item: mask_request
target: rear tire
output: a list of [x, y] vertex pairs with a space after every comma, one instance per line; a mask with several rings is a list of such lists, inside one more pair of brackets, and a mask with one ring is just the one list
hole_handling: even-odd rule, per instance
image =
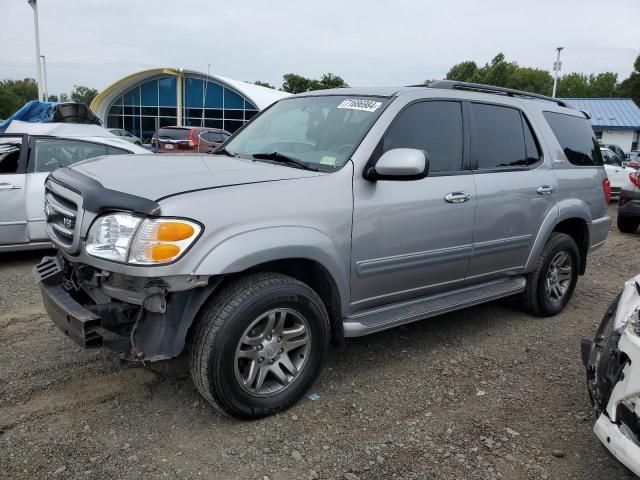
[[640, 220], [633, 218], [626, 217], [618, 215], [617, 220], [617, 226], [620, 231], [624, 233], [635, 233], [640, 225]]
[[319, 376], [330, 337], [329, 317], [322, 300], [309, 286], [293, 278], [275, 273], [256, 273], [233, 281], [211, 299], [200, 312], [190, 339], [189, 360], [192, 379], [197, 389], [209, 403], [224, 414], [243, 419], [259, 418], [286, 409], [300, 399]]
[[533, 271], [527, 277], [527, 284], [523, 296], [525, 310], [534, 315], [544, 317], [556, 315], [562, 311], [571, 298], [577, 282], [580, 260], [579, 251], [573, 238], [566, 234], [560, 233], [553, 233], [544, 248]]

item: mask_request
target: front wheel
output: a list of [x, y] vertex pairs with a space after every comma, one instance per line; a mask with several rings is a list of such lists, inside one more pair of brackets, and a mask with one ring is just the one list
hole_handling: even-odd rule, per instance
[[561, 233], [553, 233], [544, 248], [533, 271], [527, 276], [527, 285], [523, 294], [525, 308], [531, 313], [538, 316], [551, 316], [560, 313], [570, 300], [577, 282], [579, 267], [579, 252], [576, 244], [571, 236]]
[[288, 276], [272, 273], [260, 273], [246, 276], [231, 283], [208, 303], [200, 314], [191, 337], [189, 353], [191, 376], [198, 390], [210, 403], [224, 414], [245, 419], [262, 417], [287, 408], [300, 399], [318, 377], [329, 340], [329, 320], [325, 306], [317, 294], [305, 284]]

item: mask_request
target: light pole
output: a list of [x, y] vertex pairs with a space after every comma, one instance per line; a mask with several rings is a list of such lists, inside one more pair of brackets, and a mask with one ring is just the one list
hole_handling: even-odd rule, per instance
[[46, 56], [44, 55], [40, 55], [40, 56], [42, 60], [43, 73], [44, 81], [44, 101], [47, 102], [49, 97], [48, 92], [47, 81], [46, 60]]
[[554, 63], [553, 66], [554, 76], [554, 80], [552, 96], [554, 99], [556, 96], [556, 91], [557, 87], [558, 75], [561, 69], [560, 55], [562, 50], [563, 50], [563, 47], [558, 47], [556, 48], [557, 52], [557, 59]]
[[36, 51], [37, 78], [38, 92], [38, 99], [41, 100], [43, 95], [42, 86], [42, 74], [40, 60], [39, 30], [38, 19], [37, 4], [37, 0], [27, 0], [29, 5], [31, 6], [34, 12], [35, 37]]

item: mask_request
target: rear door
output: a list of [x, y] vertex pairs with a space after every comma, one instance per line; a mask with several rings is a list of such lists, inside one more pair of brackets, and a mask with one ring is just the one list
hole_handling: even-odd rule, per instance
[[0, 245], [22, 244], [28, 242], [27, 227], [27, 218], [25, 202], [25, 190], [27, 139], [27, 135], [5, 134], [0, 134]]
[[510, 106], [473, 102], [471, 106], [471, 133], [472, 165], [477, 194], [477, 209], [475, 221], [473, 252], [467, 275], [469, 281], [481, 280], [512, 273], [520, 273], [525, 265], [532, 245], [544, 219], [556, 203], [556, 181], [552, 171], [544, 165], [540, 145], [528, 119], [519, 109]]

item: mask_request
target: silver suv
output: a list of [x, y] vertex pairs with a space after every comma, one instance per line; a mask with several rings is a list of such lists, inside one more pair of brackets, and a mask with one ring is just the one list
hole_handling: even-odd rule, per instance
[[442, 81], [427, 87], [344, 89], [315, 92], [283, 99], [257, 116], [212, 155], [111, 156], [88, 160], [53, 172], [46, 182], [46, 230], [59, 252], [34, 268], [47, 312], [58, 327], [83, 347], [104, 347], [135, 361], [157, 361], [188, 353], [193, 381], [203, 397], [224, 413], [241, 418], [261, 417], [283, 409], [297, 401], [318, 377], [328, 345], [502, 297], [520, 295], [527, 311], [545, 317], [559, 313], [571, 298], [578, 276], [584, 273], [589, 252], [605, 242], [610, 224], [606, 206], [610, 191], [599, 148], [585, 114], [567, 107], [559, 100], [506, 89]]

